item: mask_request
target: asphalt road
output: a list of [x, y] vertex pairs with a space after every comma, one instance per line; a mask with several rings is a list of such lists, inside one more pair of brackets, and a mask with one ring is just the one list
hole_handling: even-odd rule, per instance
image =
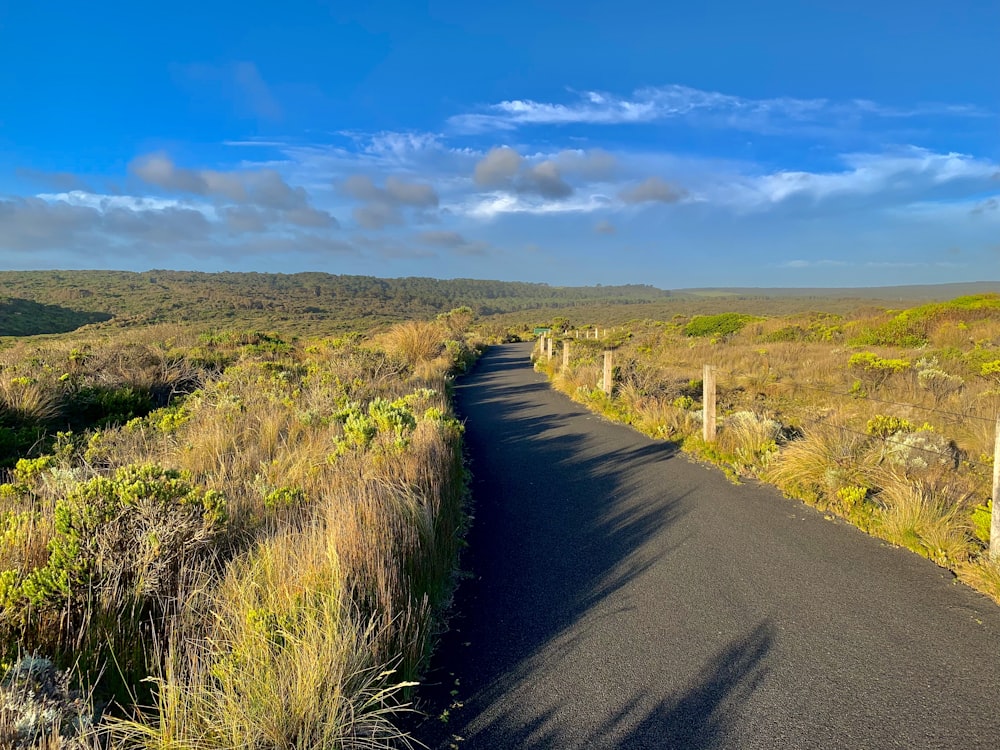
[[459, 587], [450, 630], [436, 655], [420, 703], [431, 716], [416, 733], [428, 746], [491, 750], [518, 748], [1000, 748], [1000, 609], [927, 560], [882, 543], [759, 484], [732, 485], [715, 469], [698, 465], [625, 427], [608, 423], [552, 389], [529, 365], [529, 343], [494, 347], [457, 389], [459, 411], [467, 420], [475, 516], [463, 565], [469, 576]]

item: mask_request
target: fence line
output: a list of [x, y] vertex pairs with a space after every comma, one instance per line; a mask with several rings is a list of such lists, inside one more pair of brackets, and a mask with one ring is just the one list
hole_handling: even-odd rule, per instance
[[[864, 397], [865, 401], [919, 410], [934, 413], [943, 414], [961, 419], [970, 419], [993, 424], [993, 419], [972, 414], [965, 414], [948, 410], [903, 402], [892, 401], [875, 397], [869, 395]], [[806, 389], [847, 398], [856, 398], [855, 394], [836, 391], [802, 383], [794, 383], [793, 387]], [[727, 374], [734, 375], [734, 371], [728, 371]]]
[[[992, 468], [987, 464], [963, 457], [956, 453], [956, 460], [959, 466], [964, 465], [985, 469], [992, 469], [992, 505], [989, 548], [988, 555], [993, 562], [1000, 563], [1000, 415], [993, 419], [976, 415], [869, 396], [865, 396], [865, 401], [945, 415], [958, 419], [994, 423], [994, 458]], [[702, 385], [703, 389], [703, 439], [707, 442], [714, 442], [716, 437], [717, 405], [717, 367], [705, 363], [703, 367]], [[885, 444], [895, 444], [903, 446], [912, 451], [922, 452], [940, 459], [942, 455], [940, 451], [909, 444], [886, 436], [878, 436], [852, 429], [844, 425], [804, 417], [800, 417], [803, 422], [816, 426], [830, 427], [868, 439], [877, 438]], [[603, 369], [601, 389], [607, 396], [613, 393], [613, 350], [604, 350], [603, 355]], [[856, 399], [856, 395], [803, 383], [794, 383], [793, 386], [844, 398]], [[563, 340], [563, 368], [567, 369], [569, 365], [569, 340]], [[737, 377], [741, 374], [727, 369], [724, 374], [730, 378]], [[552, 337], [548, 339], [548, 358], [552, 358]], [[598, 338], [598, 330], [595, 325], [594, 336]], [[589, 329], [585, 329], [585, 336], [589, 339]]]

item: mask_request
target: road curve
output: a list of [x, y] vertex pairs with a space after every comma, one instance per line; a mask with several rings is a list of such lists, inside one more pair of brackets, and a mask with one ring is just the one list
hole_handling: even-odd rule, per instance
[[415, 734], [432, 748], [483, 749], [530, 748], [993, 748], [1000, 746], [1000, 608], [917, 555], [889, 546], [757, 483], [732, 486], [718, 470], [698, 465], [626, 427], [608, 423], [550, 388], [529, 364], [530, 343], [493, 347], [456, 389], [459, 412], [466, 418], [475, 516], [463, 565], [470, 576], [459, 586], [451, 625], [432, 663], [420, 705], [430, 716]]

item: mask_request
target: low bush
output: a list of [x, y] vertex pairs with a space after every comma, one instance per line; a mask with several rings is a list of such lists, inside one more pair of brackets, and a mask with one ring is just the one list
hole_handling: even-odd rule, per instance
[[690, 337], [707, 337], [715, 339], [720, 339], [738, 332], [743, 329], [746, 324], [753, 320], [753, 316], [734, 313], [723, 313], [715, 315], [696, 316], [683, 327], [683, 335]]

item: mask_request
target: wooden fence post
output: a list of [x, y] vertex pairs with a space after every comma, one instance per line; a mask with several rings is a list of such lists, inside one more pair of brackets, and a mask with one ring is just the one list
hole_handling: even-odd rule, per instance
[[703, 368], [703, 439], [707, 442], [714, 442], [716, 437], [716, 389], [715, 368], [711, 365], [706, 364]]
[[562, 365], [563, 369], [567, 369], [569, 364], [570, 350], [570, 343], [568, 340], [564, 340], [563, 345], [563, 356]]
[[549, 336], [546, 341], [546, 349], [547, 359], [551, 360], [553, 355], [553, 337]]
[[998, 416], [995, 431], [995, 444], [993, 474], [992, 501], [992, 509], [990, 535], [990, 546], [989, 555], [991, 560], [996, 563], [1000, 563], [1000, 416]]
[[599, 337], [599, 332], [597, 326], [595, 326], [594, 329], [594, 338], [596, 341]]
[[603, 379], [603, 390], [606, 395], [611, 395], [613, 386], [612, 377], [612, 353], [609, 349], [604, 352]]

